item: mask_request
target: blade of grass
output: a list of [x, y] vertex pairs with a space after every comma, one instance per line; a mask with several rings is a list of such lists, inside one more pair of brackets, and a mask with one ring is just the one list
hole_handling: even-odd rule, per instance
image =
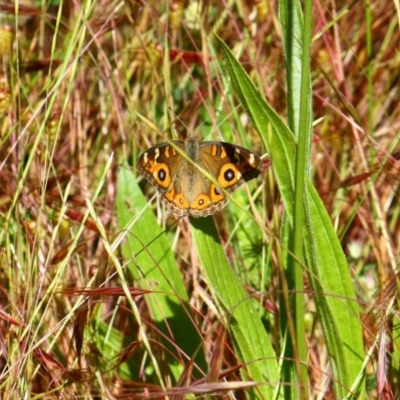
[[287, 69], [287, 79], [288, 91], [287, 95], [288, 105], [288, 124], [297, 138], [299, 135], [299, 127], [301, 115], [300, 107], [302, 107], [297, 100], [300, 96], [302, 68], [302, 56], [303, 52], [302, 45], [302, 33], [304, 25], [303, 21], [301, 8], [299, 2], [286, 0], [279, 0], [279, 20], [281, 29]]
[[[305, 313], [304, 298], [303, 268], [304, 262], [303, 246], [304, 212], [304, 192], [305, 178], [308, 174], [311, 137], [311, 103], [310, 70], [311, 16], [311, 0], [306, 0], [304, 8], [304, 22], [302, 17], [300, 3], [295, 0], [281, 0], [279, 17], [283, 35], [283, 40], [286, 57], [286, 69], [288, 85], [288, 123], [298, 140], [296, 159], [294, 218], [293, 231], [287, 229], [282, 232], [287, 234], [282, 236], [283, 242], [289, 250], [286, 254], [287, 265], [285, 271], [288, 292], [293, 293], [290, 304], [284, 301], [288, 296], [282, 296], [281, 305], [286, 308], [286, 313], [294, 319], [281, 319], [281, 326], [285, 339], [289, 341], [285, 347], [283, 370], [288, 377], [297, 378], [298, 384], [285, 386], [284, 389], [288, 396], [296, 398], [300, 396], [305, 399], [309, 398], [307, 362], [307, 345], [305, 339], [305, 325], [303, 317]], [[285, 334], [288, 328], [286, 321], [294, 322], [294, 332], [289, 328], [290, 335]], [[293, 367], [297, 368], [295, 377]], [[295, 363], [290, 362], [294, 359]]]

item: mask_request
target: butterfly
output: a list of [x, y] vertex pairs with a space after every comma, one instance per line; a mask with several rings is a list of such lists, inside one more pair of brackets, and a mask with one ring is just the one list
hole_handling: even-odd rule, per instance
[[[213, 214], [223, 208], [229, 200], [222, 189], [230, 194], [245, 182], [258, 176], [262, 170], [262, 161], [258, 155], [248, 149], [229, 143], [214, 141], [199, 142], [195, 137], [188, 137], [185, 142], [181, 141], [172, 141], [173, 146], [169, 143], [162, 143], [150, 148], [139, 157], [138, 166], [138, 172], [155, 187], [160, 194], [163, 204], [170, 210], [179, 216], [190, 215], [194, 217], [203, 217]], [[208, 172], [217, 181], [218, 185], [209, 180], [196, 165]], [[181, 153], [186, 154], [185, 158]]]

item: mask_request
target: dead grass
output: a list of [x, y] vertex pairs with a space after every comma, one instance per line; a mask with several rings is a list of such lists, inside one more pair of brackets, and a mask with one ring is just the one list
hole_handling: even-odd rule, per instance
[[[195, 8], [202, 2], [183, 1], [167, 2], [103, 1], [89, 2], [87, 9], [70, 1], [61, 11], [55, 2], [48, 2], [44, 8], [20, 4], [17, 19], [12, 3], [1, 3], [0, 51], [3, 59], [0, 87], [0, 220], [1, 356], [0, 389], [3, 398], [18, 398], [29, 392], [32, 398], [95, 398], [163, 396], [165, 382], [173, 399], [183, 396], [188, 386], [195, 394], [224, 391], [227, 398], [243, 398], [245, 389], [238, 384], [227, 387], [217, 384], [223, 377], [232, 382], [240, 382], [240, 363], [219, 322], [220, 317], [200, 273], [192, 269], [189, 227], [183, 220], [175, 236], [170, 232], [195, 314], [195, 322], [203, 334], [209, 370], [196, 373], [188, 366], [179, 382], [163, 374], [163, 359], [169, 359], [162, 348], [157, 350], [160, 371], [151, 363], [138, 326], [109, 259], [104, 237], [111, 241], [119, 235], [115, 212], [116, 181], [120, 165], [126, 161], [133, 167], [140, 152], [164, 139], [138, 116], [138, 112], [169, 136], [173, 124], [178, 137], [193, 133], [208, 139], [236, 142], [262, 153], [262, 146], [229, 87], [228, 79], [218, 67], [210, 32], [215, 31], [240, 57], [240, 62], [278, 113], [286, 117], [286, 81], [276, 4], [264, 1], [205, 2], [201, 10]], [[334, 10], [331, 3], [315, 3], [312, 75], [315, 126], [312, 154], [312, 177], [342, 240], [365, 316], [366, 348], [382, 333], [381, 353], [373, 352], [370, 364], [368, 398], [398, 396], [398, 341], [396, 337], [397, 269], [400, 233], [398, 190], [399, 175], [398, 136], [400, 125], [399, 86], [399, 19], [392, 2], [371, 1], [369, 28], [364, 3], [341, 2]], [[277, 256], [273, 247], [265, 286], [260, 286], [260, 272], [252, 266], [241, 277], [251, 295], [268, 289], [262, 314], [274, 344], [279, 347]], [[310, 381], [316, 388], [323, 378], [328, 362], [311, 302], [309, 308]], [[279, 236], [282, 209], [270, 169], [265, 170], [264, 214], [270, 231]], [[138, 309], [144, 319], [146, 335], [157, 344], [159, 335], [140, 290], [128, 279]], [[238, 240], [232, 239], [226, 250], [233, 264], [242, 265], [236, 252], [252, 257], [259, 249], [241, 249]], [[217, 217], [222, 240], [227, 240], [235, 223], [222, 215]], [[325, 399], [335, 396], [328, 386]]]

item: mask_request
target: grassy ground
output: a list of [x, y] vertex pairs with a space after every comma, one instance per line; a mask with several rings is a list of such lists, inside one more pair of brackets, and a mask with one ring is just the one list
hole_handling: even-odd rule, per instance
[[[308, 392], [293, 392], [304, 398], [335, 398], [341, 381], [331, 364], [337, 355], [331, 348], [311, 269], [305, 260], [304, 267], [306, 361], [295, 350], [289, 360], [306, 364], [307, 377], [281, 371], [278, 361], [287, 356], [283, 349], [286, 315], [285, 288], [290, 278], [283, 271], [284, 257], [282, 188], [277, 184], [273, 155], [265, 154], [269, 123], [260, 137], [234, 90], [215, 33], [224, 41], [272, 108], [285, 120], [295, 115], [290, 106], [278, 4], [266, 0], [221, 2], [87, 1], [81, 3], [46, 1], [20, 4], [16, 11], [13, 2], [0, 4], [0, 53], [3, 67], [0, 83], [0, 321], [0, 390], [3, 398], [17, 399], [29, 393], [31, 398], [157, 398], [212, 394], [241, 399], [247, 394], [268, 399], [267, 388], [308, 386]], [[310, 158], [311, 179], [329, 215], [345, 255], [360, 311], [356, 318], [363, 333], [365, 389], [360, 398], [399, 397], [399, 353], [397, 305], [397, 269], [400, 234], [398, 189], [400, 109], [399, 72], [400, 11], [393, 2], [313, 3], [311, 65], [313, 124]], [[155, 189], [137, 176], [136, 165], [139, 155], [151, 146], [172, 138], [183, 139], [189, 135], [239, 144], [263, 156], [264, 168], [262, 175], [237, 191], [228, 206], [211, 220], [179, 218], [162, 209], [154, 195]], [[245, 351], [257, 341], [257, 360]], [[293, 36], [294, 43], [301, 43], [301, 37]]]

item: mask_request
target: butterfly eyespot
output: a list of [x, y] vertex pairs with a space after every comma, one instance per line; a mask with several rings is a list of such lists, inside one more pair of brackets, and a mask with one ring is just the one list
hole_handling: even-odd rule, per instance
[[158, 172], [158, 177], [160, 181], [164, 181], [165, 180], [167, 175], [164, 169], [160, 169]]
[[198, 201], [198, 203], [200, 206], [204, 204], [204, 199], [203, 201], [202, 199]]
[[224, 172], [224, 176], [225, 180], [229, 182], [233, 180], [235, 178], [235, 174], [233, 170], [231, 169], [229, 169]]
[[221, 195], [221, 191], [216, 187], [214, 189], [214, 194], [218, 196]]

